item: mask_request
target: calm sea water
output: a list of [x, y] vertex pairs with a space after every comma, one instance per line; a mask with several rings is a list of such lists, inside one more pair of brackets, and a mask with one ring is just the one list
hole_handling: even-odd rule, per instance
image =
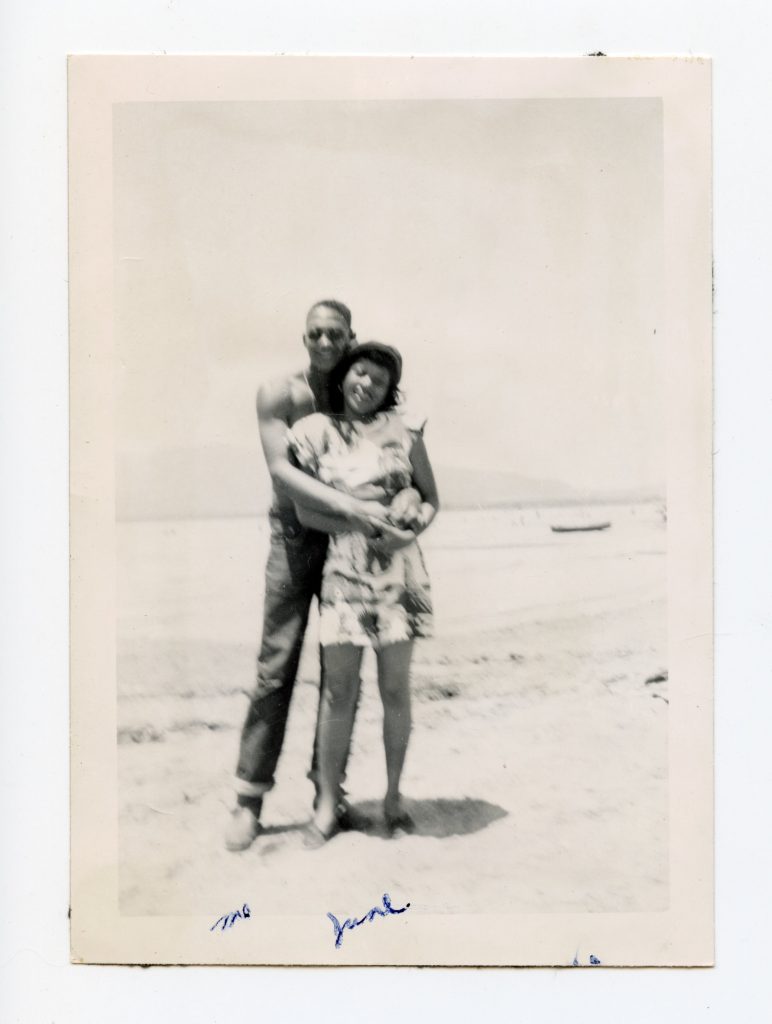
[[[659, 506], [649, 505], [591, 507], [460, 510], [443, 511], [421, 541], [433, 585], [437, 634], [496, 627], [561, 603], [608, 600], [609, 595], [639, 594], [647, 588], [661, 596], [665, 583], [666, 526]], [[226, 519], [122, 522], [117, 525], [118, 603], [118, 637], [124, 640], [132, 637], [213, 640], [223, 643], [252, 643], [260, 625], [264, 567], [267, 554], [268, 524], [264, 517]], [[572, 525], [610, 520], [613, 526], [605, 532], [554, 534], [550, 524]]]

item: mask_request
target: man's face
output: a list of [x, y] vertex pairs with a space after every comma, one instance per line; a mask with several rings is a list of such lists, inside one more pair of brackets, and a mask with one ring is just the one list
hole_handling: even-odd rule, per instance
[[309, 354], [309, 360], [312, 367], [323, 372], [331, 372], [348, 349], [351, 341], [351, 332], [343, 316], [334, 309], [319, 305], [310, 311], [307, 318], [304, 342]]

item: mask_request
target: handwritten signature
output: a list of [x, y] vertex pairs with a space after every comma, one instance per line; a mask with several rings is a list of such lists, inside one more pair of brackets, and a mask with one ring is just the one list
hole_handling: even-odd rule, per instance
[[[595, 956], [594, 954], [590, 954], [589, 959], [589, 964], [594, 966], [599, 965], [602, 963], [600, 959]], [[578, 958], [578, 951], [572, 963], [572, 966], [575, 967], [581, 966], [580, 962]]]
[[233, 926], [238, 919], [247, 919], [252, 915], [248, 904], [244, 903], [242, 907], [233, 912], [222, 916], [211, 926], [210, 931], [214, 931], [219, 925], [221, 932]]
[[336, 916], [328, 912], [327, 916], [332, 923], [335, 935], [335, 947], [339, 948], [342, 943], [344, 930], [352, 930], [366, 922], [371, 922], [377, 917], [384, 917], [405, 913], [410, 906], [409, 901], [404, 908], [393, 908], [388, 892], [383, 894], [382, 901], [382, 906], [375, 906], [360, 919], [346, 919], [342, 926]]

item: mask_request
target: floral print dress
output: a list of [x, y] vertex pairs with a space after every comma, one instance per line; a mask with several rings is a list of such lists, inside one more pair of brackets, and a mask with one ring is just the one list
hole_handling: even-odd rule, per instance
[[[389, 554], [375, 550], [362, 533], [350, 531], [331, 536], [324, 568], [320, 604], [320, 641], [323, 646], [342, 644], [376, 647], [431, 634], [432, 610], [428, 577], [417, 541]], [[365, 421], [351, 421], [317, 412], [298, 421], [288, 433], [289, 449], [300, 467], [321, 482], [364, 500], [378, 500], [387, 506], [399, 491], [411, 485], [412, 475], [410, 452], [423, 427], [411, 427], [403, 414], [391, 409]]]

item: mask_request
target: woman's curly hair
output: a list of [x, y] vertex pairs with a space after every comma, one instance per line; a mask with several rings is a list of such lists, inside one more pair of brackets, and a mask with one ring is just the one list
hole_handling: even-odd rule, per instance
[[366, 359], [388, 371], [390, 375], [389, 387], [377, 412], [387, 411], [395, 408], [402, 401], [402, 394], [397, 383], [399, 372], [398, 368], [394, 360], [390, 355], [379, 348], [369, 348], [368, 343], [364, 341], [344, 355], [331, 374], [330, 387], [330, 398], [332, 407], [335, 412], [343, 412], [344, 408], [343, 389], [343, 384], [345, 377], [352, 365], [361, 359]]

